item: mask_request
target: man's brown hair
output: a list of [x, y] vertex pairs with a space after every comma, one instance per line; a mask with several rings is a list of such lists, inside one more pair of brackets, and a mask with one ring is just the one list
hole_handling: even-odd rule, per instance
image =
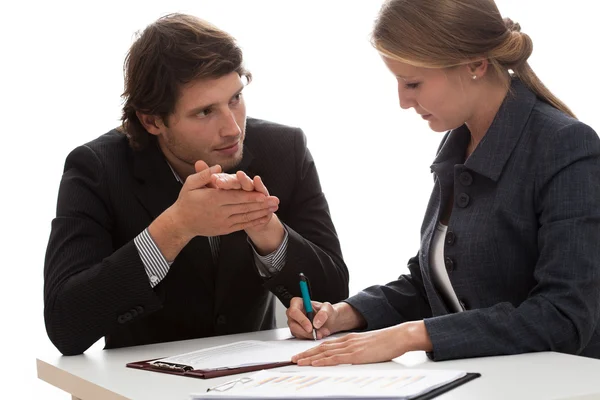
[[130, 145], [135, 149], [141, 149], [147, 145], [150, 135], [138, 119], [136, 112], [159, 116], [168, 126], [168, 116], [173, 113], [182, 85], [197, 79], [212, 79], [219, 78], [235, 71], [249, 83], [252, 75], [244, 69], [242, 52], [233, 37], [205, 21], [193, 16], [182, 14], [168, 14], [146, 27], [138, 36], [127, 54], [124, 65], [125, 87], [122, 95], [124, 102], [121, 119], [122, 123], [121, 130], [127, 135]]

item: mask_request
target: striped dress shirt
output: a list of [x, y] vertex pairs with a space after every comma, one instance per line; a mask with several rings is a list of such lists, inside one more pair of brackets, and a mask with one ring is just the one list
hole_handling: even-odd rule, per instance
[[[146, 227], [134, 240], [135, 245], [143, 263], [150, 282], [151, 287], [156, 286], [167, 274], [172, 263], [167, 261], [158, 248]], [[269, 278], [274, 274], [282, 270], [285, 264], [288, 239], [288, 233], [284, 224], [284, 238], [278, 249], [271, 253], [265, 256], [259, 255], [249, 237], [248, 242], [253, 250], [254, 255], [255, 265], [260, 275], [264, 278]], [[214, 264], [218, 265], [220, 238], [219, 236], [209, 236], [208, 238]], [[183, 185], [183, 181], [169, 164], [176, 180]]]

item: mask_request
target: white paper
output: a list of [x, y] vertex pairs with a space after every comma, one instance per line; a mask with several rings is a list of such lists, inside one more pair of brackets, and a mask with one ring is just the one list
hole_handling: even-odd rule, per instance
[[411, 399], [467, 375], [464, 371], [400, 369], [394, 370], [373, 370], [365, 368], [348, 369], [344, 371], [336, 371], [330, 368], [309, 369], [305, 371], [291, 372], [261, 371], [248, 378], [241, 378], [228, 384], [220, 385], [213, 390], [203, 393], [192, 394], [191, 399], [202, 399], [217, 398], [230, 399], [276, 398], [313, 399], [318, 398], [339, 399], [354, 399], [358, 398], [369, 399]]
[[279, 362], [286, 362], [291, 361], [291, 357], [294, 355], [318, 345], [321, 341], [300, 340], [290, 339], [291, 340], [271, 341], [241, 341], [174, 356], [153, 361], [153, 363], [161, 362], [178, 364], [192, 367], [195, 370], [235, 368], [246, 366], [258, 365]]

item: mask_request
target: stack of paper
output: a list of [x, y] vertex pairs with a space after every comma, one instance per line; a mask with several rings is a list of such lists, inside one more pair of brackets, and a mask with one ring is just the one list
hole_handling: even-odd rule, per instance
[[276, 398], [313, 399], [317, 398], [336, 399], [412, 399], [466, 376], [465, 371], [428, 370], [374, 370], [366, 368], [349, 369], [345, 371], [336, 371], [329, 368], [315, 369], [307, 368], [305, 372], [291, 372], [261, 371], [249, 377], [240, 378], [212, 388], [206, 393], [191, 394], [193, 400], [214, 398], [231, 399], [271, 399]]

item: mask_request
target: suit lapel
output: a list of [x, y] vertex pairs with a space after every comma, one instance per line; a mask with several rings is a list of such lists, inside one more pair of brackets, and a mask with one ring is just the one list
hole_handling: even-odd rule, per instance
[[518, 79], [512, 79], [511, 90], [507, 95], [485, 135], [472, 154], [464, 163], [467, 168], [496, 182], [498, 181], [507, 162], [518, 143], [536, 103], [536, 95]]
[[153, 220], [176, 201], [182, 185], [177, 181], [158, 146], [154, 141], [151, 141], [147, 147], [143, 150], [134, 152], [134, 161], [133, 169], [135, 180], [133, 188], [137, 198], [150, 214]]
[[[133, 165], [135, 181], [133, 189], [137, 198], [150, 215], [153, 221], [177, 200], [182, 184], [178, 182], [158, 146], [155, 142], [151, 141], [144, 150], [134, 152], [134, 160]], [[187, 279], [191, 277], [204, 282], [204, 288], [198, 288], [212, 294], [214, 290], [214, 267], [209, 243], [207, 237], [195, 237], [182, 250], [176, 258], [170, 272], [164, 281], [178, 281], [178, 279]]]

